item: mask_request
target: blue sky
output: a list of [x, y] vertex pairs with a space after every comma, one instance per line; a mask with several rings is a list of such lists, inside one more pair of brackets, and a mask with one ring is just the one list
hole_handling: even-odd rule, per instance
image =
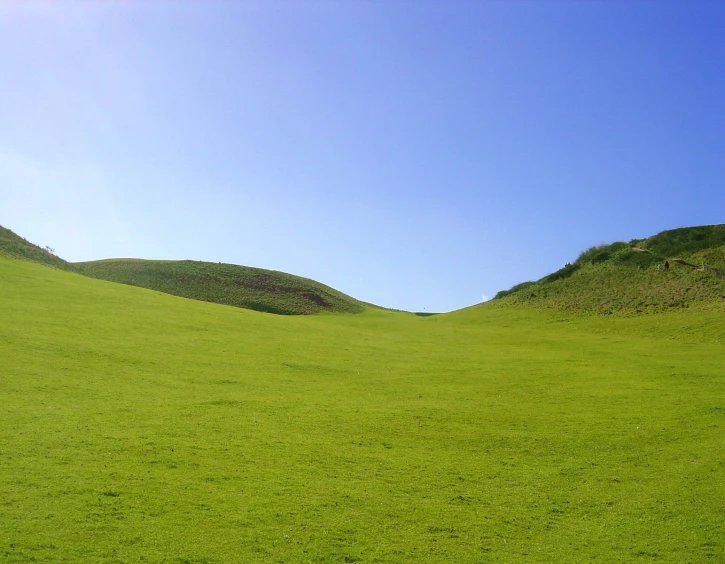
[[280, 270], [316, 279], [365, 301], [407, 310], [446, 311], [470, 305], [522, 281], [548, 275], [592, 244], [643, 237], [674, 227], [725, 222], [725, 4], [719, 1], [475, 1], [375, 0], [18, 2], [0, 2], [0, 224], [72, 261], [117, 257], [182, 258], [235, 263]]

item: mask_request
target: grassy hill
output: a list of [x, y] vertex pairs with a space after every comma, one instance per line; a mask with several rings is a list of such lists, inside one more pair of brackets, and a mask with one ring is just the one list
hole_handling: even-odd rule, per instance
[[362, 303], [332, 288], [312, 280], [276, 271], [228, 264], [193, 261], [164, 261], [129, 259], [113, 259], [90, 262], [73, 263], [78, 272], [95, 278], [147, 288], [183, 297], [271, 313], [282, 314], [311, 314], [323, 311], [357, 313], [364, 309]]
[[79, 273], [95, 278], [152, 289], [178, 296], [271, 313], [291, 315], [318, 313], [324, 311], [346, 313], [358, 313], [368, 305], [319, 282], [281, 272], [236, 265], [195, 261], [161, 261], [130, 259], [115, 259], [75, 263], [69, 263], [53, 254], [50, 249], [41, 247], [29, 242], [8, 229], [0, 226], [0, 255], [27, 260], [41, 264]]
[[43, 248], [30, 242], [19, 236], [10, 230], [0, 226], [0, 254], [8, 257], [24, 259], [65, 270], [74, 270], [73, 266], [64, 260], [58, 257], [48, 248]]
[[[653, 312], [693, 307], [725, 309], [725, 225], [713, 225], [670, 230], [646, 239], [595, 246], [583, 252], [576, 261], [537, 281], [520, 284], [507, 291], [499, 292], [496, 297], [501, 305], [512, 304], [524, 304], [561, 309], [606, 313], [632, 313]], [[665, 270], [665, 262], [670, 266]]]
[[[609, 314], [655, 312], [692, 307], [725, 309], [725, 225], [711, 225], [670, 230], [645, 239], [594, 246], [581, 253], [576, 261], [537, 281], [525, 282], [497, 294], [495, 302], [500, 306], [516, 304]], [[235, 265], [194, 261], [161, 261], [130, 259], [113, 259], [70, 264], [50, 252], [21, 238], [11, 231], [0, 227], [0, 254], [78, 272], [91, 277], [152, 289], [178, 296], [276, 314], [312, 314], [324, 311], [351, 313], [360, 313], [368, 305], [323, 284], [304, 278], [280, 272]]]
[[0, 501], [0, 560], [7, 562], [250, 562], [377, 563], [520, 562], [725, 562], [722, 437], [725, 420], [725, 324], [721, 312], [688, 310], [645, 316], [586, 316], [539, 308], [478, 306], [450, 314], [425, 317], [370, 308], [358, 315], [272, 316], [99, 280], [0, 256]]

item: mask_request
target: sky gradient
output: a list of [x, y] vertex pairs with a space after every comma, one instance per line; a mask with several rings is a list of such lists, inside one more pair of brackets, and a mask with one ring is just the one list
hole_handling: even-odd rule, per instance
[[313, 278], [360, 299], [388, 307], [418, 311], [447, 311], [470, 305], [522, 281], [539, 278], [563, 266], [591, 244], [644, 237], [675, 227], [725, 222], [725, 3], [718, 1], [428, 1], [422, 0], [29, 2], [0, 1], [0, 224], [72, 261], [119, 257], [209, 260], [268, 268]]

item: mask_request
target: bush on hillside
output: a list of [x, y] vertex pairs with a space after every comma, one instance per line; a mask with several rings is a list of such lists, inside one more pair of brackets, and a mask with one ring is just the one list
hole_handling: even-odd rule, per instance
[[580, 265], [588, 263], [597, 264], [610, 259], [613, 254], [629, 246], [627, 243], [621, 242], [615, 242], [610, 244], [605, 243], [593, 246], [581, 252], [575, 263]]
[[644, 269], [664, 261], [664, 258], [651, 252], [639, 252], [629, 249], [619, 253], [615, 257], [614, 262], [616, 265], [642, 268]]
[[572, 275], [582, 267], [579, 263], [574, 263], [572, 264], [568, 264], [562, 268], [551, 274], [550, 274], [539, 280], [539, 282], [544, 283], [550, 283], [554, 281], [570, 277]]
[[674, 257], [682, 254], [695, 252], [725, 244], [725, 225], [712, 225], [696, 227], [682, 228], [665, 231], [646, 240], [645, 248], [656, 254], [667, 257]]
[[600, 252], [609, 245], [605, 244], [598, 244], [590, 247], [581, 252], [575, 262], [577, 264], [589, 263], [594, 256]]
[[495, 295], [493, 299], [497, 299], [502, 298], [508, 295], [531, 286], [536, 283], [532, 281], [527, 281], [514, 286], [508, 290], [504, 290], [500, 291]]
[[612, 255], [611, 254], [610, 252], [606, 251], [601, 251], [594, 255], [591, 260], [591, 264], [598, 264], [606, 261], [610, 259]]

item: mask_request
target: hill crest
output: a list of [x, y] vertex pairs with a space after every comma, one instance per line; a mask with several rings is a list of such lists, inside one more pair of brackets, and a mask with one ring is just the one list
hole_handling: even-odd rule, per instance
[[691, 307], [722, 307], [725, 302], [725, 225], [709, 225], [668, 230], [648, 238], [593, 246], [582, 252], [574, 262], [536, 281], [524, 282], [496, 295], [495, 301], [504, 304], [523, 304], [560, 309], [596, 312], [608, 314], [653, 312]]
[[285, 315], [313, 314], [323, 312], [356, 313], [364, 310], [367, 305], [333, 288], [313, 280], [282, 272], [232, 264], [184, 260], [109, 259], [96, 261], [70, 263], [55, 255], [52, 249], [41, 247], [30, 242], [8, 229], [0, 226], [0, 255], [16, 259], [26, 260], [95, 278], [154, 290], [182, 297], [270, 313]]
[[0, 226], [0, 254], [12, 258], [27, 260], [48, 266], [59, 268], [65, 270], [74, 270], [72, 265], [54, 254], [54, 250], [49, 247], [42, 247], [30, 242], [7, 228]]
[[108, 259], [73, 264], [77, 271], [87, 276], [151, 289], [183, 297], [282, 315], [312, 314], [324, 311], [354, 313], [362, 311], [364, 307], [361, 302], [328, 286], [313, 280], [277, 271], [231, 264], [184, 260]]

